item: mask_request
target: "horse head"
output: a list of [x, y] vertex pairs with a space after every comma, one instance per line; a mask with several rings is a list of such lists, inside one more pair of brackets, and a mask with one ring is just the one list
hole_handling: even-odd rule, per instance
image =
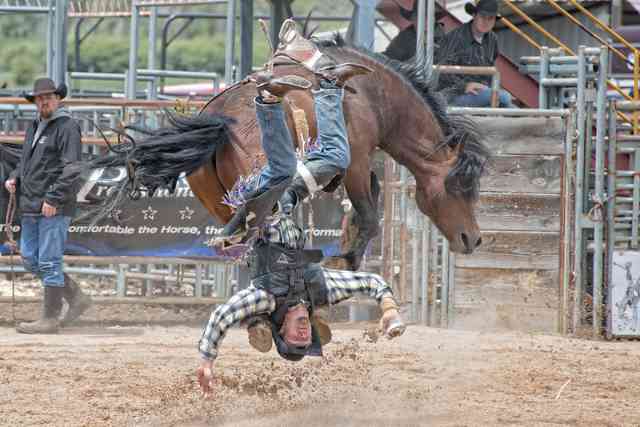
[[471, 254], [481, 243], [481, 237], [475, 214], [475, 209], [478, 193], [478, 178], [483, 166], [479, 159], [467, 154], [462, 143], [453, 147], [446, 146], [442, 148], [444, 158], [440, 160], [426, 160], [424, 167], [419, 168], [415, 174], [416, 182], [415, 200], [419, 209], [430, 218], [450, 243], [450, 248], [453, 252]]

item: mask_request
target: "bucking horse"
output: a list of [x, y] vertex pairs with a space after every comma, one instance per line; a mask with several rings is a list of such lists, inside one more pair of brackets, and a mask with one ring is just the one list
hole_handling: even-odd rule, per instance
[[[368, 244], [379, 232], [378, 196], [379, 186], [377, 178], [371, 169], [372, 155], [376, 149], [381, 149], [410, 171], [416, 181], [415, 196], [418, 208], [431, 219], [450, 243], [453, 252], [469, 254], [482, 242], [474, 211], [479, 189], [479, 181], [489, 155], [482, 142], [481, 134], [471, 119], [447, 114], [445, 101], [434, 91], [435, 77], [425, 62], [397, 62], [380, 55], [346, 45], [337, 35], [333, 40], [318, 43], [319, 50], [336, 63], [356, 63], [365, 65], [374, 71], [370, 74], [351, 79], [344, 100], [344, 113], [352, 155], [352, 161], [342, 181], [355, 210], [352, 224], [357, 228], [356, 237], [341, 250], [347, 268], [358, 269]], [[126, 166], [134, 189], [143, 188], [151, 194], [159, 187], [174, 188], [180, 174], [185, 174], [192, 190], [209, 212], [219, 221], [226, 223], [233, 214], [222, 199], [241, 177], [246, 177], [266, 160], [261, 148], [254, 103], [256, 85], [247, 80], [231, 87], [212, 98], [198, 114], [191, 116], [169, 114], [170, 126], [151, 131], [130, 146], [95, 162], [93, 166]], [[287, 95], [288, 124], [294, 136], [294, 121], [289, 103], [305, 111], [311, 139], [316, 137], [316, 123], [312, 96], [309, 92], [295, 91]], [[311, 80], [315, 78], [312, 72], [299, 64], [274, 65], [273, 75], [297, 75]], [[121, 193], [132, 190], [121, 187]]]

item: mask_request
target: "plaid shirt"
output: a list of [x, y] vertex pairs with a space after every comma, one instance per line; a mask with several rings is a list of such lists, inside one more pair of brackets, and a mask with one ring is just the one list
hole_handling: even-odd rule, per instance
[[[247, 288], [242, 290], [235, 294], [224, 304], [217, 307], [212, 313], [199, 342], [199, 351], [204, 359], [212, 360], [217, 357], [219, 347], [228, 329], [233, 325], [258, 314], [269, 314], [275, 311], [276, 305], [275, 297], [261, 289], [257, 289], [252, 284]], [[386, 296], [392, 296], [392, 291], [388, 284], [378, 275], [366, 272], [357, 272], [327, 269], [323, 268], [328, 294], [329, 304], [333, 305], [350, 298], [358, 293], [375, 299], [378, 303]], [[304, 243], [304, 233], [290, 217], [283, 217], [268, 226], [263, 231], [263, 238], [268, 238], [271, 243], [282, 243], [289, 247]]]
[[[497, 36], [493, 31], [484, 35], [481, 44], [476, 40], [472, 32], [472, 22], [469, 22], [445, 34], [436, 53], [435, 63], [442, 65], [477, 66], [493, 66], [499, 54]], [[491, 83], [491, 76], [482, 76], [451, 74], [439, 74], [439, 90], [444, 92], [446, 97], [450, 100], [455, 97], [464, 94], [466, 84], [470, 82], [478, 82], [490, 87]]]

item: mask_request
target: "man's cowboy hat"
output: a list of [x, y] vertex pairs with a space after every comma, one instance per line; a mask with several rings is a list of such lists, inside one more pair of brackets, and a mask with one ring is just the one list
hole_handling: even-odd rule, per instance
[[467, 14], [472, 15], [472, 16], [478, 14], [485, 16], [494, 16], [499, 19], [501, 16], [498, 12], [498, 5], [497, 0], [475, 0], [466, 4], [464, 8]]
[[23, 97], [31, 103], [35, 102], [35, 96], [53, 93], [58, 95], [61, 99], [66, 97], [67, 93], [67, 87], [63, 82], [56, 88], [54, 81], [48, 78], [38, 78], [34, 83], [33, 91], [30, 93], [25, 93]]

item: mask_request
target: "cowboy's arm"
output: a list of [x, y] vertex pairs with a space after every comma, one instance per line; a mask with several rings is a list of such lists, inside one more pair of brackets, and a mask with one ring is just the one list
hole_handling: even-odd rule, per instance
[[59, 207], [65, 203], [71, 197], [75, 197], [75, 193], [72, 189], [76, 182], [78, 175], [76, 170], [70, 166], [75, 162], [79, 161], [81, 157], [81, 131], [79, 125], [74, 121], [70, 120], [63, 129], [59, 143], [60, 162], [58, 169], [58, 177], [46, 193], [44, 198], [47, 203], [52, 206]]
[[231, 297], [226, 303], [219, 306], [213, 311], [200, 339], [198, 347], [201, 357], [205, 360], [213, 361], [217, 357], [220, 345], [230, 327], [252, 316], [263, 313], [271, 313], [275, 308], [275, 299], [268, 293], [260, 289], [250, 287], [240, 291]]
[[360, 294], [376, 300], [382, 313], [380, 321], [380, 327], [385, 335], [391, 338], [401, 335], [405, 328], [403, 323], [399, 314], [399, 307], [393, 296], [392, 289], [379, 275], [371, 273], [323, 269], [325, 281], [327, 287], [329, 304], [335, 304], [348, 299], [355, 295]]
[[329, 297], [329, 303], [333, 305], [348, 299], [356, 295], [362, 295], [376, 300], [379, 304], [383, 304], [385, 300], [393, 300], [393, 293], [391, 287], [386, 283], [382, 277], [376, 274], [365, 272], [358, 272], [343, 270], [322, 269], [324, 275]]

